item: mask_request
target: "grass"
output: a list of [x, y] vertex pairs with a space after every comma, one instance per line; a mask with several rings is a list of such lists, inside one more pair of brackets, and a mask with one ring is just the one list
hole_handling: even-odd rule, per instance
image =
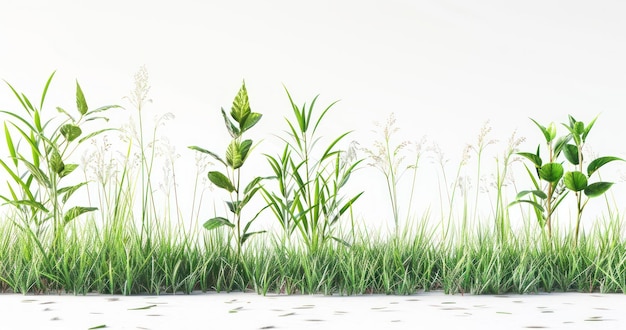
[[[624, 293], [626, 286], [626, 245], [614, 228], [598, 228], [589, 237], [582, 237], [576, 246], [570, 245], [571, 237], [548, 241], [525, 236], [517, 236], [503, 244], [498, 243], [494, 233], [488, 230], [480, 231], [457, 244], [435, 244], [431, 232], [414, 233], [408, 230], [400, 239], [388, 240], [376, 239], [361, 233], [350, 247], [340, 244], [328, 245], [312, 254], [303, 246], [284, 247], [280, 239], [251, 241], [240, 257], [229, 246], [227, 233], [222, 231], [202, 232], [197, 235], [182, 235], [180, 229], [154, 231], [149, 250], [142, 243], [142, 231], [128, 222], [113, 233], [101, 230], [96, 222], [90, 221], [80, 226], [74, 222], [67, 234], [67, 238], [52, 262], [45, 262], [49, 257], [33, 247], [33, 239], [10, 222], [1, 224], [0, 287], [5, 292], [34, 293], [63, 293], [84, 294], [89, 292], [127, 294], [189, 293], [193, 291], [251, 291], [259, 293], [311, 294], [315, 293], [348, 295], [380, 293], [405, 295], [432, 290], [442, 290], [447, 293], [476, 294], [529, 293], [543, 291], [615, 292]], [[52, 235], [48, 235], [43, 244], [50, 244]], [[612, 227], [616, 221], [608, 221]]]
[[[105, 135], [100, 145], [95, 141], [96, 153], [86, 154], [82, 169], [90, 204], [98, 205], [98, 211], [82, 215], [60, 227], [44, 223], [33, 229], [24, 220], [24, 203], [8, 203], [0, 223], [0, 291], [20, 293], [184, 294], [196, 291], [239, 291], [260, 293], [351, 295], [380, 293], [403, 295], [438, 289], [450, 294], [491, 294], [565, 291], [626, 293], [626, 242], [624, 238], [622, 215], [607, 200], [608, 216], [599, 218], [589, 231], [573, 232], [562, 226], [552, 226], [550, 236], [534, 221], [531, 206], [516, 205], [522, 213], [523, 227], [513, 230], [507, 196], [515, 196], [516, 184], [506, 187], [517, 146], [523, 141], [513, 135], [506, 150], [496, 162], [495, 199], [479, 196], [485, 148], [493, 142], [486, 140], [488, 126], [483, 127], [476, 146], [466, 146], [463, 159], [453, 170], [455, 176], [448, 176], [443, 155], [439, 153], [437, 174], [440, 179], [441, 214], [431, 215], [427, 210], [420, 219], [412, 218], [413, 193], [422, 189], [417, 178], [422, 143], [416, 144], [411, 156], [406, 141], [393, 146], [393, 120], [389, 121], [382, 140], [369, 152], [370, 160], [384, 177], [390, 204], [393, 223], [392, 234], [374, 231], [353, 216], [353, 208], [358, 208], [357, 196], [343, 200], [339, 192], [351, 174], [356, 176], [356, 160], [345, 172], [340, 162], [350, 153], [341, 150], [340, 141], [346, 133], [333, 140], [317, 160], [331, 159], [330, 165], [320, 165], [317, 172], [306, 165], [309, 160], [308, 146], [298, 141], [317, 141], [306, 127], [314, 105], [300, 108], [289, 98], [300, 129], [288, 121], [294, 141], [278, 158], [268, 157], [276, 175], [280, 188], [275, 192], [264, 190], [266, 205], [272, 203], [273, 217], [280, 225], [279, 231], [251, 236], [244, 246], [227, 225], [205, 230], [199, 223], [200, 205], [207, 201], [199, 174], [193, 186], [190, 224], [182, 220], [175, 180], [165, 192], [164, 203], [158, 199], [153, 169], [162, 168], [175, 173], [175, 156], [156, 153], [161, 138], [155, 128], [149, 141], [141, 132], [148, 126], [142, 122], [135, 138], [129, 137], [127, 148], [115, 158]], [[401, 223], [399, 180], [408, 171], [409, 192], [405, 222]], [[35, 181], [18, 175], [14, 179], [28, 190], [34, 202], [38, 196]], [[147, 92], [147, 72], [142, 68], [137, 89]], [[490, 217], [479, 212], [480, 202], [488, 199], [492, 208]], [[198, 158], [198, 174], [206, 173], [207, 159]], [[16, 155], [23, 153], [17, 138], [9, 150]], [[137, 95], [134, 105], [142, 116], [138, 100], [146, 101], [146, 94]], [[465, 172], [471, 172], [477, 186], [471, 187]], [[469, 156], [473, 149], [477, 157], [473, 168]], [[321, 228], [321, 237], [311, 232]], [[291, 235], [296, 229], [303, 235]], [[295, 198], [302, 199], [292, 207]], [[44, 220], [47, 214], [37, 213]], [[551, 219], [556, 224], [556, 212]]]

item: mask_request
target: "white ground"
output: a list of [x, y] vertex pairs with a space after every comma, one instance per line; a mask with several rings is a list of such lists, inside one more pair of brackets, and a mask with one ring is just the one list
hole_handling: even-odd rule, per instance
[[528, 295], [479, 295], [446, 295], [440, 292], [422, 293], [410, 296], [366, 295], [362, 296], [276, 295], [261, 296], [253, 293], [213, 293], [186, 295], [136, 296], [101, 295], [76, 296], [68, 295], [34, 295], [0, 294], [0, 317], [2, 321], [1, 329], [87, 329], [99, 326], [105, 329], [344, 329], [352, 330], [375, 329], [559, 329], [626, 329], [626, 295], [610, 294], [557, 293]]

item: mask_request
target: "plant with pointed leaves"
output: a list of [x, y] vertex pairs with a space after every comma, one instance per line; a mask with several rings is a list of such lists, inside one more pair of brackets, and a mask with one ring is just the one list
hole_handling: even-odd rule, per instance
[[240, 254], [242, 246], [251, 236], [265, 231], [251, 231], [250, 227], [264, 209], [262, 209], [252, 218], [244, 224], [242, 220], [242, 211], [261, 187], [260, 183], [264, 178], [256, 177], [242, 189], [241, 174], [241, 169], [249, 155], [253, 145], [253, 140], [243, 138], [243, 134], [259, 122], [263, 115], [251, 111], [245, 81], [241, 87], [233, 102], [229, 118], [224, 109], [221, 110], [225, 125], [232, 139], [226, 149], [224, 159], [215, 153], [197, 146], [190, 146], [189, 148], [209, 155], [226, 167], [226, 174], [219, 171], [208, 171], [208, 179], [216, 186], [230, 193], [230, 201], [226, 201], [229, 210], [232, 214], [232, 221], [225, 217], [215, 217], [205, 222], [203, 226], [209, 230], [215, 229], [224, 226], [230, 227], [235, 238], [238, 254]]
[[[577, 214], [575, 234], [575, 240], [577, 240], [583, 211], [590, 198], [600, 196], [610, 189], [613, 183], [600, 181], [589, 184], [589, 178], [604, 165], [610, 162], [623, 159], [612, 156], [606, 156], [597, 158], [588, 163], [587, 172], [583, 173], [583, 148], [589, 133], [596, 121], [597, 116], [587, 126], [570, 115], [568, 124], [562, 123], [569, 133], [557, 139], [556, 125], [552, 122], [547, 128], [532, 120], [542, 132], [546, 140], [549, 155], [548, 162], [544, 164], [540, 154], [540, 147], [538, 146], [536, 153], [521, 152], [517, 154], [530, 160], [534, 166], [536, 175], [526, 166], [527, 171], [533, 183], [535, 189], [522, 191], [517, 196], [513, 204], [522, 202], [531, 204], [534, 208], [538, 219], [541, 225], [547, 225], [549, 235], [551, 235], [551, 217], [556, 209], [570, 191], [575, 194], [577, 205]], [[561, 152], [574, 169], [566, 172], [562, 162], [556, 162]], [[548, 182], [544, 189], [540, 184], [540, 180]], [[532, 199], [521, 199], [527, 195], [532, 196]], [[583, 202], [583, 194], [587, 197]]]
[[331, 103], [317, 117], [313, 116], [318, 95], [308, 105], [298, 106], [285, 87], [295, 119], [293, 120], [286, 119], [290, 139], [282, 139], [287, 145], [279, 157], [266, 156], [273, 170], [279, 186], [278, 193], [263, 189], [263, 196], [283, 229], [285, 241], [297, 229], [308, 250], [314, 253], [324, 246], [330, 239], [348, 245], [345, 241], [335, 235], [334, 228], [344, 214], [362, 194], [362, 192], [347, 199], [343, 192], [350, 177], [362, 160], [356, 160], [355, 148], [354, 144], [348, 151], [337, 150], [337, 144], [351, 132], [345, 132], [333, 140], [319, 153], [315, 147], [321, 139], [316, 134], [325, 116], [336, 102]]
[[[74, 193], [89, 182], [81, 182], [77, 184], [61, 187], [61, 181], [75, 170], [79, 165], [68, 162], [70, 154], [82, 143], [112, 128], [104, 128], [85, 135], [81, 126], [90, 121], [109, 120], [101, 115], [104, 111], [120, 107], [116, 105], [109, 105], [90, 110], [80, 85], [76, 81], [76, 95], [77, 117], [59, 106], [58, 111], [68, 118], [55, 128], [53, 120], [43, 121], [42, 115], [44, 102], [51, 82], [55, 73], [53, 72], [46, 82], [38, 108], [33, 104], [25, 94], [17, 92], [11, 84], [7, 84], [26, 112], [27, 117], [12, 111], [0, 110], [0, 113], [7, 115], [11, 119], [4, 122], [4, 132], [10, 157], [8, 163], [0, 159], [0, 165], [13, 181], [7, 183], [10, 196], [0, 196], [5, 203], [15, 207], [23, 218], [23, 225], [18, 224], [23, 230], [31, 230], [33, 225], [37, 236], [41, 231], [44, 224], [52, 219], [55, 245], [62, 238], [65, 225], [82, 214], [96, 210], [98, 208], [85, 206], [74, 206], [64, 212], [65, 205]], [[18, 136], [17, 141], [13, 136]]]

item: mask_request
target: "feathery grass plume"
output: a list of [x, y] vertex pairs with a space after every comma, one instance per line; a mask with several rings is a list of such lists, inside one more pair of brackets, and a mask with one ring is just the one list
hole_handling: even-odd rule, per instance
[[[132, 144], [137, 143], [140, 154], [139, 159], [141, 167], [140, 171], [141, 199], [141, 225], [143, 236], [148, 246], [150, 246], [151, 232], [150, 234], [152, 217], [156, 213], [153, 193], [152, 172], [155, 156], [155, 152], [154, 148], [150, 148], [152, 143], [148, 144], [145, 142], [143, 111], [145, 105], [153, 101], [147, 97], [150, 89], [148, 69], [143, 64], [134, 75], [134, 88], [130, 91], [129, 95], [125, 97], [137, 111], [139, 125], [139, 129], [137, 130], [132, 120], [129, 120], [128, 132], [130, 140], [129, 151]], [[146, 148], [151, 150], [149, 155], [146, 154]], [[156, 135], [156, 126], [152, 135]]]
[[478, 214], [479, 204], [480, 189], [481, 187], [480, 182], [482, 181], [481, 172], [481, 167], [482, 156], [484, 151], [489, 145], [493, 145], [497, 143], [497, 140], [487, 138], [492, 129], [489, 123], [490, 123], [488, 119], [483, 125], [480, 130], [477, 140], [476, 144], [471, 146], [471, 148], [476, 154], [477, 159], [476, 182], [476, 186], [473, 217], [472, 221], [475, 223]]
[[[377, 122], [375, 123], [376, 129], [372, 131], [381, 138], [378, 140], [374, 140], [372, 149], [366, 148], [361, 148], [370, 160], [369, 165], [379, 170], [384, 176], [394, 222], [394, 235], [399, 237], [400, 229], [400, 203], [398, 193], [398, 187], [401, 179], [408, 169], [413, 172], [411, 192], [409, 197], [407, 219], [410, 217], [411, 206], [416, 184], [417, 170], [422, 151], [422, 147], [424, 143], [424, 138], [421, 142], [402, 141], [398, 142], [394, 141], [394, 135], [400, 130], [396, 125], [395, 113], [391, 112], [384, 125]], [[406, 159], [408, 152], [405, 150], [412, 146], [414, 158], [413, 162], [407, 164]]]
[[518, 157], [514, 157], [518, 151], [519, 146], [525, 141], [525, 137], [516, 137], [516, 130], [511, 135], [508, 140], [507, 146], [501, 157], [496, 157], [496, 172], [494, 185], [497, 193], [495, 205], [496, 205], [494, 216], [496, 235], [500, 242], [507, 240], [510, 232], [510, 225], [508, 208], [504, 206], [508, 204], [504, 199], [505, 194], [503, 193], [508, 181], [514, 184], [514, 178], [509, 170], [512, 163], [522, 160]]

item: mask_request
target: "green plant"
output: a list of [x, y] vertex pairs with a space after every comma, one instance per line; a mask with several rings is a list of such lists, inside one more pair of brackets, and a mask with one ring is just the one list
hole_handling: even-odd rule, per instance
[[318, 96], [314, 98], [309, 106], [298, 107], [287, 90], [286, 90], [296, 121], [287, 120], [291, 140], [284, 140], [288, 146], [278, 158], [267, 156], [279, 184], [279, 195], [264, 189], [264, 195], [268, 204], [286, 232], [287, 238], [297, 227], [309, 251], [316, 252], [330, 239], [346, 244], [346, 242], [333, 234], [333, 228], [344, 214], [362, 194], [361, 192], [345, 201], [342, 193], [342, 189], [361, 160], [353, 161], [355, 157], [355, 146], [345, 152], [336, 149], [337, 144], [351, 132], [346, 132], [334, 139], [319, 156], [314, 148], [319, 140], [316, 133], [322, 121], [335, 102], [326, 107], [317, 118], [312, 117]]
[[[11, 117], [4, 124], [4, 131], [10, 158], [8, 163], [0, 159], [0, 164], [13, 181], [7, 183], [10, 195], [0, 197], [5, 203], [15, 207], [22, 219], [22, 223], [18, 225], [25, 230], [34, 230], [35, 237], [41, 233], [45, 224], [51, 220], [55, 247], [63, 237], [66, 224], [82, 214], [96, 210], [96, 207], [76, 206], [66, 209], [65, 205], [73, 194], [88, 183], [87, 181], [65, 186], [60, 185], [79, 165], [70, 163], [69, 157], [80, 144], [112, 128], [105, 128], [84, 135], [82, 127], [95, 120], [109, 120], [100, 114], [112, 108], [120, 108], [116, 105], [105, 106], [90, 110], [80, 85], [76, 81], [76, 94], [77, 118], [59, 106], [57, 111], [68, 118], [56, 125], [53, 119], [45, 121], [42, 116], [44, 103], [50, 84], [55, 73], [52, 73], [45, 84], [38, 107], [33, 104], [25, 94], [17, 92], [11, 84], [7, 84], [26, 112], [24, 116], [12, 111], [0, 110], [0, 112]], [[19, 140], [15, 141], [14, 136], [19, 136]]]
[[[383, 127], [377, 123], [376, 126], [383, 129], [378, 133], [382, 133], [382, 139], [374, 142], [372, 149], [365, 148], [363, 149], [372, 162], [367, 165], [377, 168], [384, 175], [388, 194], [391, 205], [395, 235], [399, 237], [400, 231], [399, 219], [400, 217], [400, 206], [398, 194], [398, 187], [402, 178], [406, 171], [411, 170], [412, 174], [411, 188], [406, 218], [407, 222], [411, 214], [411, 208], [416, 185], [417, 171], [424, 141], [417, 143], [409, 141], [403, 141], [394, 145], [393, 136], [399, 129], [395, 125], [396, 119], [392, 112]], [[405, 165], [405, 149], [410, 146], [414, 146], [415, 157], [411, 163]]]
[[256, 177], [252, 180], [242, 189], [241, 170], [252, 148], [253, 141], [249, 139], [243, 139], [243, 134], [259, 122], [263, 115], [251, 111], [247, 92], [244, 81], [233, 102], [229, 118], [223, 108], [221, 110], [226, 127], [232, 139], [227, 147], [224, 160], [215, 153], [196, 146], [192, 146], [188, 148], [210, 155], [226, 167], [226, 174], [218, 171], [208, 171], [208, 179], [216, 186], [227, 191], [230, 195], [230, 201], [226, 202], [229, 210], [232, 214], [232, 221], [225, 217], [215, 217], [205, 222], [204, 227], [209, 230], [225, 226], [231, 227], [237, 246], [237, 253], [240, 254], [243, 244], [253, 235], [265, 232], [263, 231], [250, 232], [250, 226], [262, 211], [263, 209], [244, 224], [242, 220], [242, 211], [259, 189], [262, 177]]
[[494, 216], [496, 233], [498, 238], [501, 242], [505, 241], [509, 236], [510, 232], [510, 225], [508, 209], [506, 206], [504, 190], [506, 185], [505, 181], [506, 181], [509, 175], [509, 169], [513, 161], [511, 158], [517, 151], [519, 146], [526, 138], [516, 138], [516, 132], [513, 132], [508, 141], [507, 147], [501, 157], [496, 157], [496, 171], [495, 178], [496, 196]]
[[[522, 152], [517, 154], [529, 159], [534, 166], [536, 177], [527, 166], [526, 169], [534, 185], [534, 189], [522, 191], [517, 195], [516, 199], [512, 204], [523, 202], [531, 204], [535, 210], [538, 219], [541, 225], [547, 225], [549, 236], [551, 236], [552, 230], [551, 218], [556, 209], [561, 203], [570, 190], [576, 196], [577, 210], [576, 226], [574, 240], [578, 240], [580, 223], [583, 211], [590, 198], [600, 196], [610, 189], [613, 183], [600, 181], [589, 184], [589, 178], [604, 165], [610, 162], [623, 159], [611, 156], [600, 157], [590, 161], [587, 167], [587, 172], [583, 173], [583, 147], [590, 131], [596, 121], [597, 116], [587, 126], [570, 115], [568, 124], [562, 123], [569, 133], [557, 139], [556, 125], [553, 123], [546, 127], [531, 119], [542, 132], [546, 140], [549, 155], [548, 162], [544, 163], [540, 155], [540, 147], [538, 146], [536, 153]], [[556, 162], [561, 152], [573, 167], [572, 171], [565, 172], [562, 162]], [[546, 187], [541, 187], [540, 180], [547, 181]], [[527, 195], [531, 195], [533, 199], [520, 199]], [[587, 197], [583, 202], [583, 194]], [[574, 143], [570, 143], [573, 139]]]

